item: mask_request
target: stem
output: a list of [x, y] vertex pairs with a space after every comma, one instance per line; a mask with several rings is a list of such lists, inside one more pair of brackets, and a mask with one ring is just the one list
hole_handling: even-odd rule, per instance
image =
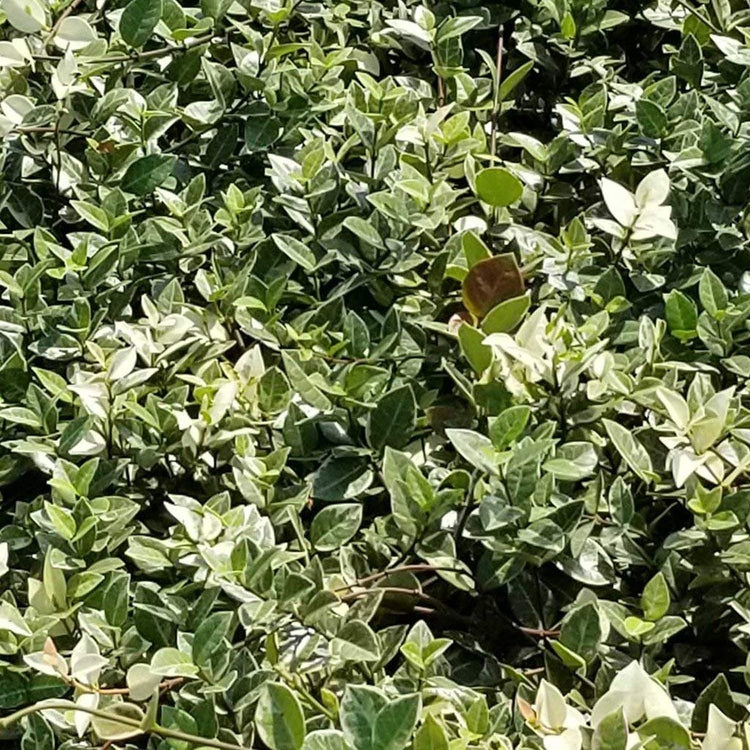
[[83, 0], [73, 0], [64, 10], [58, 18], [50, 30], [43, 43], [43, 49], [46, 49], [47, 47], [54, 38], [61, 24], [77, 7]]
[[712, 32], [720, 35], [724, 33], [723, 30], [716, 26], [710, 19], [705, 17], [701, 14], [687, 2], [684, 0], [676, 0], [677, 4], [694, 16], [709, 28]]
[[166, 728], [156, 724], [149, 730], [153, 733], [165, 738], [170, 738], [185, 741], [200, 746], [217, 748], [220, 750], [252, 750], [249, 748], [243, 748], [242, 746], [226, 743], [220, 740], [200, 737], [176, 730]]
[[252, 750], [238, 745], [230, 744], [216, 739], [201, 737], [166, 728], [156, 724], [149, 727], [143, 727], [141, 721], [129, 717], [79, 705], [71, 701], [41, 701], [21, 709], [5, 717], [0, 720], [0, 730], [8, 728], [26, 716], [45, 710], [72, 711], [81, 711], [95, 717], [107, 720], [139, 730], [144, 733], [149, 732], [165, 738], [171, 738], [185, 741], [198, 746], [211, 747], [221, 750]]
[[[87, 60], [83, 59], [82, 63], [97, 64], [127, 62], [135, 62], [148, 59], [156, 58], [185, 51], [208, 42], [217, 35], [213, 32], [195, 37], [188, 42], [184, 42], [178, 45], [166, 45], [157, 49], [140, 52], [135, 52], [128, 54], [101, 57]], [[41, 55], [32, 55], [33, 59], [40, 61], [59, 62], [62, 58], [61, 56]]]
[[[101, 688], [83, 683], [68, 677], [62, 679], [72, 687], [82, 692], [91, 693], [95, 693], [101, 695], [130, 695], [130, 689], [126, 687], [124, 688]], [[160, 691], [167, 691], [184, 682], [185, 678], [179, 677], [161, 682], [159, 686]]]
[[389, 576], [394, 573], [403, 572], [435, 572], [439, 571], [460, 572], [466, 572], [463, 570], [446, 566], [436, 566], [429, 564], [410, 564], [398, 566], [377, 572], [369, 576], [358, 579], [355, 583], [336, 588], [334, 592], [350, 590], [352, 588], [376, 581]]
[[500, 87], [502, 72], [502, 67], [504, 48], [504, 26], [501, 25], [499, 31], [496, 62], [496, 86], [492, 113], [490, 146], [490, 152], [493, 162], [496, 155], [497, 147], [497, 130], [500, 105]]

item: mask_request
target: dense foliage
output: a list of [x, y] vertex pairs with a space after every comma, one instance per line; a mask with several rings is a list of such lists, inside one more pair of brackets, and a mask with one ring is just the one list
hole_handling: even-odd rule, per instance
[[465, 750], [482, 748], [743, 750], [749, 746], [750, 570], [750, 249], [750, 10], [739, 0], [511, 0], [507, 5], [489, 0], [200, 0], [0, 0], [0, 421], [0, 739], [23, 749], [225, 747], [320, 750]]

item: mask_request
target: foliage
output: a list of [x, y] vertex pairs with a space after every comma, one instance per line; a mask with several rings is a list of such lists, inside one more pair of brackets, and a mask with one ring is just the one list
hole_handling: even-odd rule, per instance
[[750, 13], [739, 0], [512, 0], [507, 5], [485, 0], [200, 0], [1, 0], [0, 361], [0, 738], [21, 749], [251, 747], [275, 750], [463, 750], [481, 748], [741, 750], [750, 746], [747, 652], [750, 648], [750, 420], [747, 407], [750, 372], [750, 156]]

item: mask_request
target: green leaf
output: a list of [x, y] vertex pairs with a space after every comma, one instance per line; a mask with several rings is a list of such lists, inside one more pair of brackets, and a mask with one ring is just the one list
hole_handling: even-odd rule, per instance
[[418, 716], [421, 709], [421, 699], [419, 695], [405, 695], [390, 702], [379, 711], [375, 719], [372, 731], [372, 750], [402, 750], [407, 744], [412, 734]]
[[517, 297], [506, 300], [500, 303], [490, 310], [484, 318], [482, 322], [482, 329], [486, 334], [506, 332], [512, 331], [522, 320], [529, 308], [531, 303], [530, 296], [527, 294], [522, 296]]
[[382, 238], [375, 228], [370, 222], [359, 217], [352, 216], [344, 219], [343, 225], [362, 241], [379, 249], [386, 249]]
[[367, 425], [367, 438], [371, 447], [377, 451], [381, 451], [387, 446], [398, 448], [406, 444], [410, 439], [416, 423], [416, 404], [412, 390], [409, 386], [402, 386], [390, 392], [379, 399], [375, 407], [369, 414]]
[[527, 76], [534, 66], [534, 62], [530, 60], [516, 68], [503, 78], [500, 84], [498, 96], [499, 101], [504, 101]]
[[339, 631], [331, 643], [332, 652], [342, 659], [358, 662], [376, 662], [380, 657], [380, 650], [377, 637], [371, 628], [365, 623], [358, 620], [351, 620]]
[[574, 610], [563, 620], [560, 636], [561, 643], [574, 652], [588, 661], [595, 655], [601, 639], [601, 628], [599, 614], [594, 604], [587, 604]]
[[448, 736], [444, 728], [432, 714], [428, 714], [423, 723], [415, 734], [413, 745], [414, 750], [449, 750], [449, 741]]
[[480, 375], [489, 367], [492, 362], [492, 352], [491, 348], [483, 344], [485, 336], [481, 331], [463, 322], [458, 331], [458, 336], [461, 349], [462, 352], [476, 373]]
[[166, 180], [172, 172], [177, 159], [173, 156], [162, 154], [152, 154], [141, 158], [131, 164], [126, 171], [121, 182], [121, 187], [123, 191], [139, 196], [144, 196], [150, 194]]
[[350, 750], [346, 742], [345, 735], [338, 730], [328, 729], [318, 730], [308, 733], [301, 750]]
[[[151, 37], [154, 30], [162, 15], [162, 0], [131, 0], [124, 9], [120, 18], [119, 31], [124, 41], [129, 45], [136, 48], [142, 47]], [[128, 192], [134, 192], [139, 195], [144, 194], [150, 190], [139, 193], [129, 189]]]
[[475, 188], [478, 198], [491, 206], [500, 207], [508, 206], [520, 198], [523, 192], [523, 186], [519, 179], [505, 168], [499, 167], [491, 167], [481, 170], [476, 177]]
[[531, 413], [531, 408], [522, 404], [505, 409], [499, 416], [490, 418], [489, 434], [494, 447], [499, 451], [505, 450], [521, 436], [528, 423]]
[[326, 502], [339, 502], [356, 497], [367, 489], [372, 482], [372, 473], [368, 468], [366, 460], [362, 458], [349, 456], [331, 456], [319, 467], [313, 478], [312, 496], [316, 499]]
[[362, 506], [357, 503], [345, 503], [324, 508], [313, 519], [310, 529], [310, 538], [315, 548], [319, 551], [331, 551], [339, 548], [355, 535], [362, 521]]
[[655, 621], [659, 619], [665, 615], [669, 608], [671, 599], [668, 586], [664, 575], [659, 571], [645, 586], [641, 599], [641, 605], [646, 620]]
[[276, 247], [284, 253], [288, 257], [307, 271], [311, 271], [316, 267], [317, 261], [315, 255], [306, 245], [295, 238], [287, 235], [273, 234], [272, 239]]
[[17, 672], [13, 672], [9, 670], [3, 670], [0, 674], [0, 708], [5, 709], [12, 709], [24, 705], [28, 699], [28, 683], [25, 676]]
[[722, 282], [710, 268], [706, 267], [704, 270], [699, 283], [699, 296], [702, 306], [712, 317], [716, 318], [718, 314], [726, 310], [728, 303], [728, 296], [727, 291]]
[[697, 309], [695, 303], [688, 297], [678, 290], [672, 290], [669, 294], [665, 296], [665, 311], [667, 323], [672, 334], [681, 339], [688, 339], [694, 337], [698, 319]]
[[469, 269], [479, 261], [488, 259], [492, 257], [492, 253], [485, 243], [481, 240], [477, 234], [472, 231], [467, 231], [462, 236], [462, 247], [467, 265]]
[[743, 706], [735, 701], [727, 679], [723, 674], [719, 674], [714, 679], [700, 694], [696, 700], [691, 719], [691, 731], [696, 732], [705, 732], [708, 725], [709, 708], [712, 705], [726, 716], [736, 721], [742, 720], [745, 714]]
[[305, 724], [304, 717], [300, 703], [294, 692], [284, 684], [271, 682], [264, 685], [258, 701], [255, 713], [255, 721], [258, 733], [262, 741], [272, 750], [299, 750], [302, 746], [305, 735]]
[[690, 750], [692, 746], [690, 735], [687, 729], [675, 720], [665, 716], [661, 716], [650, 720], [638, 727], [637, 732], [640, 738], [645, 741], [649, 737], [653, 738], [652, 742], [646, 743], [645, 748], [658, 748], [658, 750]]
[[299, 393], [306, 402], [320, 410], [325, 411], [331, 408], [332, 404], [328, 398], [311, 380], [302, 368], [297, 359], [292, 355], [286, 352], [282, 352], [282, 361], [291, 385], [293, 389]]
[[52, 730], [40, 713], [33, 713], [28, 717], [25, 731], [22, 736], [20, 745], [22, 750], [55, 750], [56, 745], [55, 736]]
[[222, 645], [225, 639], [230, 637], [234, 629], [235, 619], [232, 612], [217, 612], [210, 615], [200, 623], [195, 632], [192, 648], [193, 663], [199, 666], [205, 666]]
[[628, 739], [628, 727], [624, 717], [623, 708], [618, 708], [617, 710], [602, 719], [595, 729], [593, 739], [592, 750], [626, 750]]
[[350, 685], [346, 686], [340, 708], [340, 723], [349, 744], [356, 750], [382, 750], [373, 744], [374, 725], [378, 714], [389, 702], [380, 690], [366, 685]]

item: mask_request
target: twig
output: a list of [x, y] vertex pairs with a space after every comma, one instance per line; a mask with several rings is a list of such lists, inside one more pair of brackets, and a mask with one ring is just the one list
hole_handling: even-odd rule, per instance
[[500, 87], [502, 72], [502, 68], [504, 49], [504, 27], [502, 24], [499, 29], [498, 46], [497, 44], [495, 92], [492, 114], [490, 144], [490, 153], [493, 160], [496, 155], [497, 147], [497, 130], [500, 105]]
[[551, 630], [540, 628], [529, 628], [518, 625], [514, 625], [519, 631], [527, 635], [540, 638], [557, 637], [560, 635], [561, 630]]
[[141, 733], [151, 733], [165, 738], [181, 740], [198, 746], [216, 748], [220, 750], [250, 750], [241, 746], [227, 743], [217, 739], [200, 737], [176, 730], [164, 727], [158, 724], [144, 725], [143, 721], [125, 715], [112, 713], [78, 704], [72, 701], [51, 700], [37, 702], [0, 719], [0, 730], [7, 729], [25, 717], [46, 710], [69, 711], [81, 712], [122, 725], [128, 726]]
[[[82, 683], [70, 677], [61, 675], [62, 679], [71, 686], [83, 692], [94, 693], [102, 695], [130, 695], [130, 689], [126, 687], [124, 688], [99, 688], [99, 687]], [[157, 687], [163, 692], [170, 690], [185, 681], [185, 677], [179, 677], [164, 681]]]
[[724, 33], [723, 30], [716, 26], [710, 19], [705, 17], [701, 14], [687, 2], [684, 0], [676, 0], [677, 4], [694, 16], [709, 28], [713, 32], [720, 35]]
[[460, 572], [466, 572], [460, 569], [444, 566], [436, 566], [429, 564], [411, 564], [409, 565], [403, 565], [377, 572], [366, 577], [358, 579], [355, 583], [336, 588], [334, 592], [344, 591], [349, 590], [357, 586], [362, 586], [365, 584], [380, 580], [389, 576], [394, 573], [405, 572], [435, 572], [439, 571]]
[[62, 128], [57, 128], [53, 126], [17, 126], [12, 130], [21, 134], [61, 134], [85, 137], [89, 137], [91, 133], [84, 131]]
[[473, 624], [472, 619], [457, 612], [438, 599], [418, 589], [413, 589], [398, 587], [378, 587], [364, 590], [343, 595], [339, 598], [344, 602], [356, 600], [365, 596], [381, 592], [398, 595], [412, 597], [432, 605], [441, 612], [457, 620], [466, 624]]
[[[96, 64], [130, 62], [135, 62], [183, 52], [211, 41], [216, 35], [213, 31], [196, 37], [189, 41], [176, 45], [167, 45], [151, 50], [126, 54], [87, 59], [84, 58], [80, 61], [84, 64]], [[59, 62], [63, 56], [39, 55], [32, 55], [33, 59], [39, 61]]]
[[50, 30], [43, 43], [43, 49], [46, 49], [47, 47], [54, 38], [62, 23], [77, 7], [84, 0], [73, 0], [64, 10], [58, 18]]
[[445, 94], [444, 83], [442, 78], [439, 74], [437, 78], [438, 102], [438, 106], [442, 108], [445, 104]]

